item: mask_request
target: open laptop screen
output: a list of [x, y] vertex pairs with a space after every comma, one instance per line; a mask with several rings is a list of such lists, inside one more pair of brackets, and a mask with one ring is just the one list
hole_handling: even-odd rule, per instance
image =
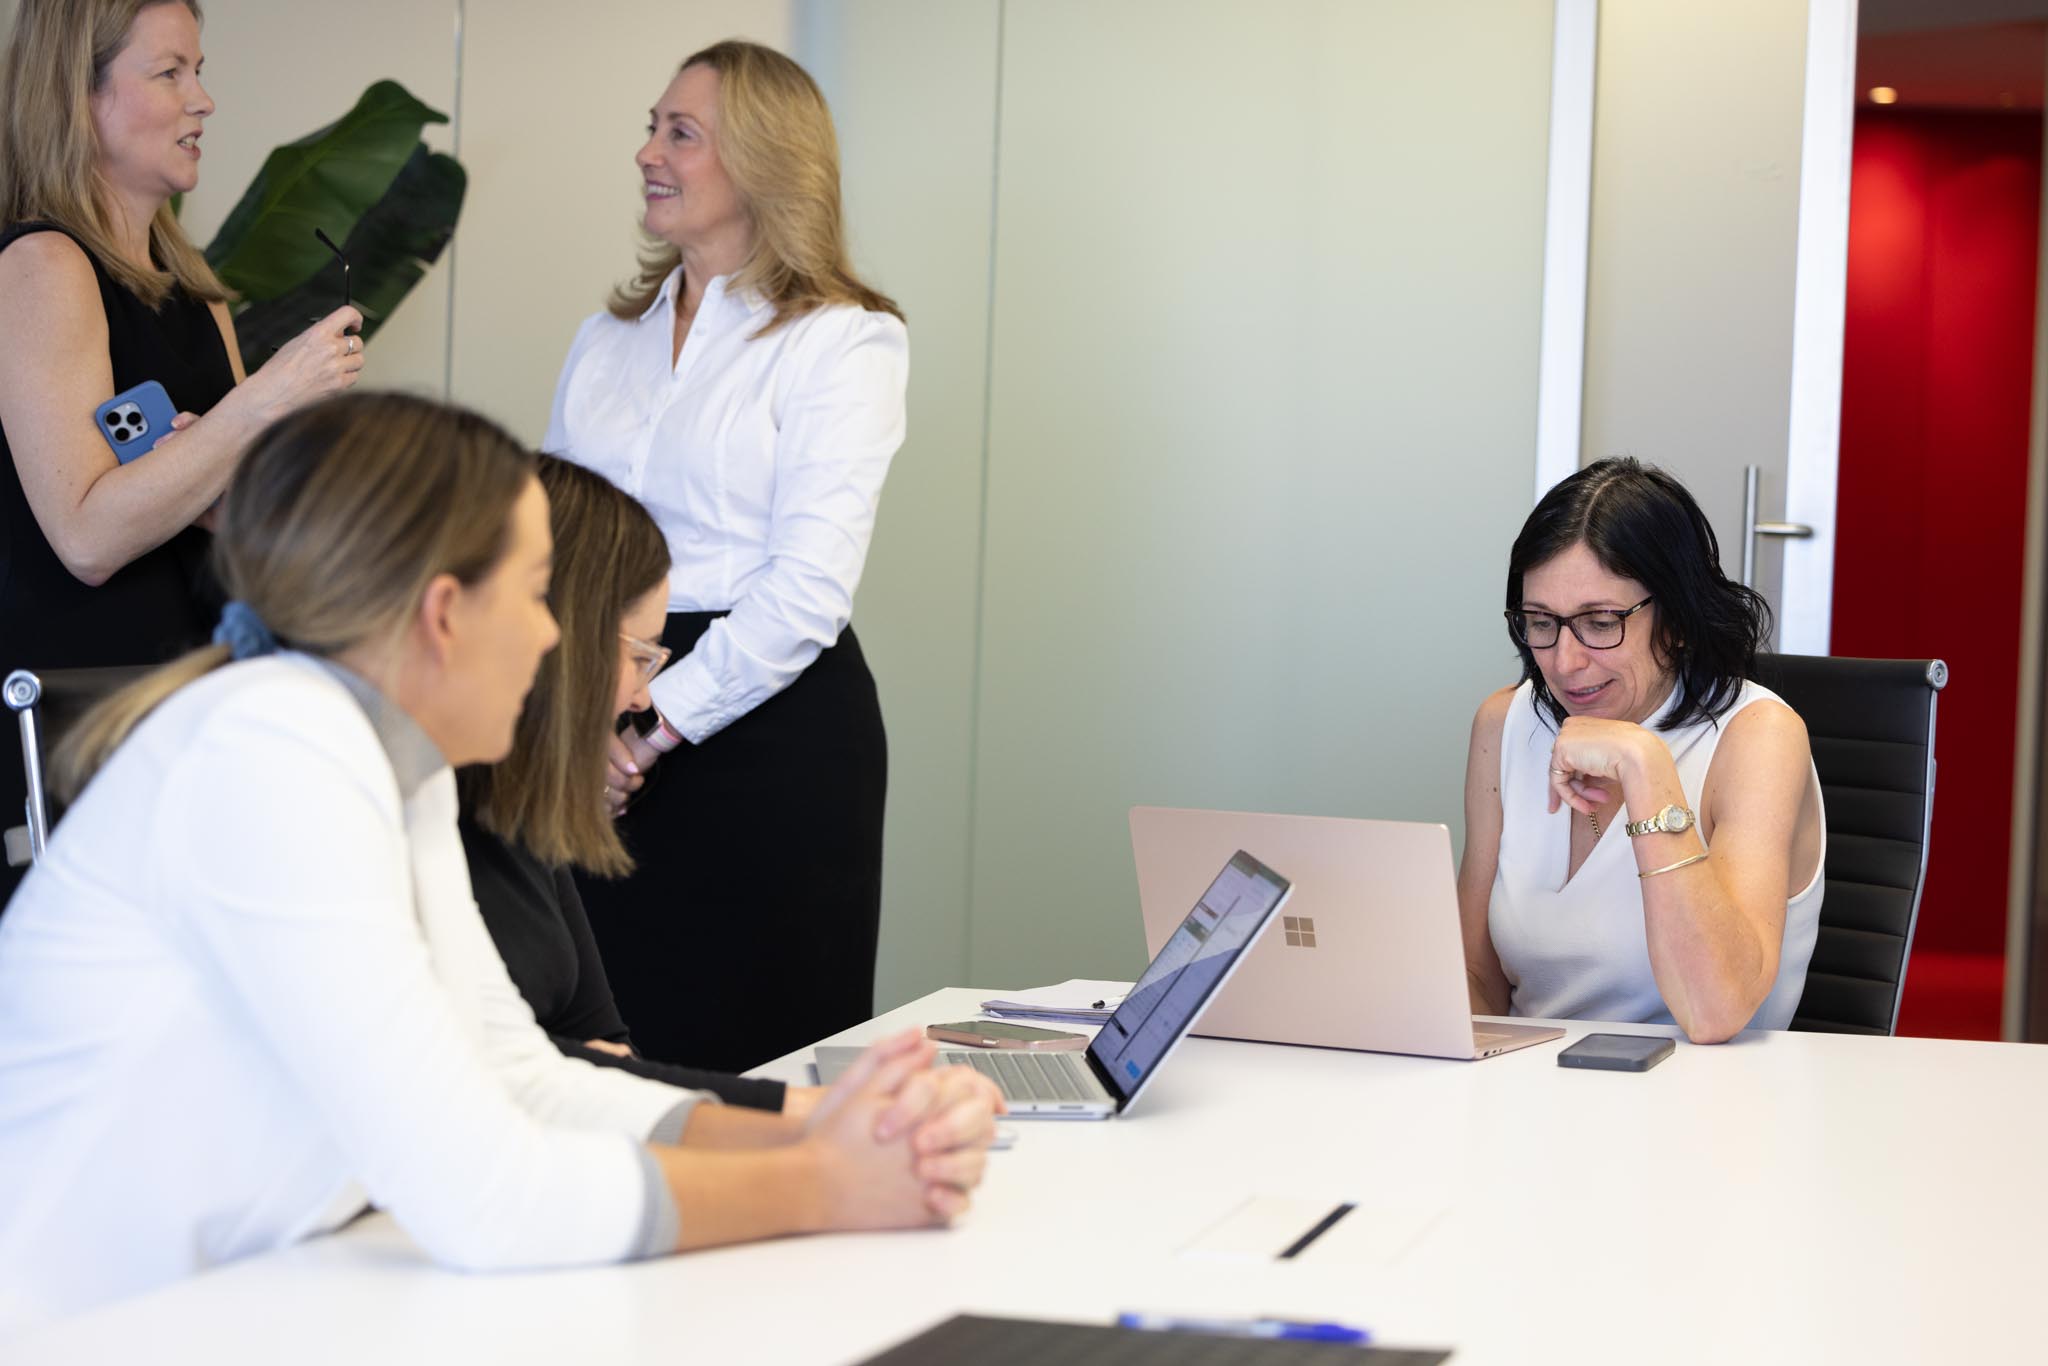
[[1126, 1104], [1144, 1084], [1149, 1074], [1186, 1032], [1289, 892], [1289, 882], [1241, 850], [1232, 858], [1173, 934], [1090, 1045], [1089, 1054], [1103, 1079]]

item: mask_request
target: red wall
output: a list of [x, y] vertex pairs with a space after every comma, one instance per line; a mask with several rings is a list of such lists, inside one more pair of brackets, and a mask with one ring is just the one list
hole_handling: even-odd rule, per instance
[[2040, 113], [1910, 113], [1868, 108], [1857, 113], [1853, 167], [1832, 652], [1841, 656], [1942, 657], [1952, 667], [1937, 725], [1937, 793], [1929, 869], [1915, 947], [1937, 952], [2001, 953], [2004, 940], [2041, 177]]

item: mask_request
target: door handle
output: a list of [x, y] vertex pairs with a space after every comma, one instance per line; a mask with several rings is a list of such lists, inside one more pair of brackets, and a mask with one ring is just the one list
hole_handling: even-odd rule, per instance
[[1751, 465], [1745, 470], [1744, 524], [1741, 583], [1746, 587], [1754, 587], [1756, 540], [1759, 535], [1793, 539], [1807, 539], [1815, 536], [1814, 527], [1804, 523], [1759, 521], [1757, 516], [1761, 473], [1760, 467]]

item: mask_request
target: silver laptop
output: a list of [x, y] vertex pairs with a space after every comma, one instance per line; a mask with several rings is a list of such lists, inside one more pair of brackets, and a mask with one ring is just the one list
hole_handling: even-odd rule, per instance
[[[1241, 963], [1290, 894], [1290, 882], [1247, 853], [1225, 850], [1223, 872], [1189, 890], [1194, 907], [1161, 934], [1152, 962], [1085, 1051], [941, 1050], [935, 1063], [972, 1066], [997, 1082], [1013, 1117], [1104, 1119], [1126, 1113]], [[861, 1053], [857, 1047], [820, 1046], [815, 1055], [821, 1083], [829, 1084]]]
[[1170, 912], [1224, 852], [1250, 845], [1289, 870], [1295, 890], [1280, 924], [1254, 950], [1202, 1018], [1200, 1033], [1209, 1036], [1463, 1059], [1483, 1058], [1564, 1036], [1562, 1029], [1475, 1021], [1470, 1012], [1449, 831], [1439, 824], [1134, 807], [1130, 824], [1148, 945], [1158, 945], [1173, 932]]

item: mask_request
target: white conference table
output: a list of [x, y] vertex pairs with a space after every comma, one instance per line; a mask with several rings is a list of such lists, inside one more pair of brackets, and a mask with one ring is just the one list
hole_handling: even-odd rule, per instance
[[[0, 1351], [9, 1366], [128, 1361], [175, 1363], [830, 1363], [856, 1361], [960, 1310], [1098, 1322], [1126, 1309], [1332, 1319], [1369, 1327], [1383, 1344], [1454, 1347], [1456, 1363], [2007, 1362], [2048, 1360], [2034, 1299], [2048, 1284], [2048, 1046], [1760, 1033], [1717, 1047], [1686, 1046], [1647, 1075], [1559, 1069], [1557, 1042], [1474, 1063], [1189, 1039], [1128, 1118], [1105, 1123], [1016, 1122], [1017, 1146], [995, 1154], [975, 1209], [952, 1230], [785, 1240], [600, 1270], [485, 1276], [438, 1271], [386, 1217], [54, 1325]], [[1186, 1247], [1251, 1199], [1354, 1202], [1357, 1211], [1298, 1261], [1194, 1254]], [[856, 1042], [910, 1024], [971, 1017], [988, 991], [948, 989], [836, 1038]], [[806, 1050], [760, 1071], [806, 1081]], [[1569, 1031], [1673, 1032], [1570, 1022]]]

